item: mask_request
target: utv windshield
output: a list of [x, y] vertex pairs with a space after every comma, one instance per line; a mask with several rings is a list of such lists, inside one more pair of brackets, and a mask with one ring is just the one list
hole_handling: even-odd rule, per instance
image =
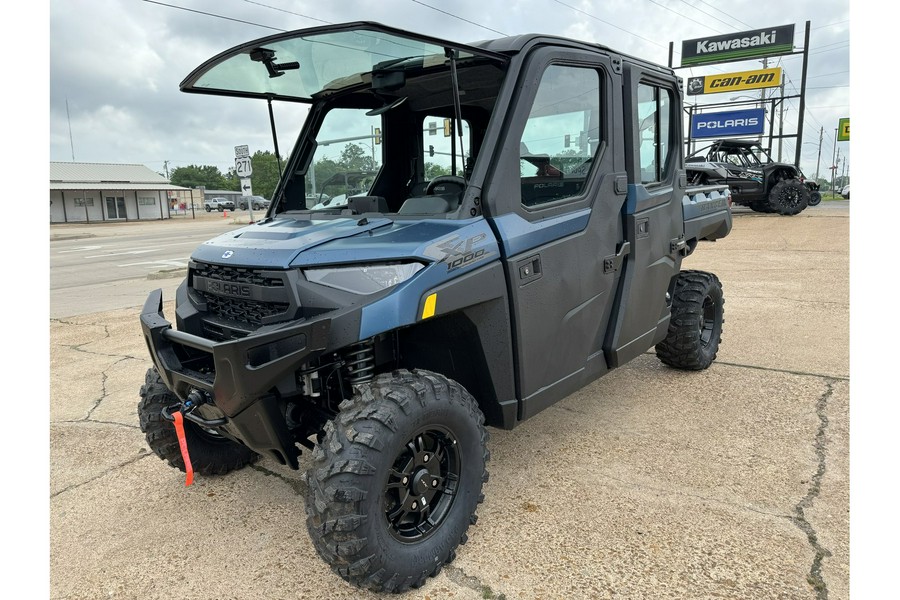
[[371, 81], [373, 71], [405, 64], [433, 65], [445, 62], [445, 47], [456, 50], [460, 61], [476, 56], [488, 56], [496, 60], [506, 61], [501, 55], [467, 46], [417, 35], [372, 23], [354, 23], [343, 25], [308, 29], [267, 37], [235, 47], [211, 59], [193, 71], [181, 84], [181, 91], [309, 102], [318, 95]]
[[303, 30], [264, 38], [236, 47], [206, 62], [185, 79], [181, 90], [198, 93], [306, 102], [313, 104], [274, 196], [271, 214], [304, 211], [322, 218], [349, 214], [380, 213], [412, 218], [454, 218], [472, 214], [472, 207], [465, 206], [466, 192], [507, 70], [508, 56], [365, 22]]

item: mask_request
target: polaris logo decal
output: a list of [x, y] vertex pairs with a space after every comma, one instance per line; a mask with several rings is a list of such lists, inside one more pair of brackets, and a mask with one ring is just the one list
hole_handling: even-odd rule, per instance
[[692, 116], [690, 134], [692, 138], [721, 137], [759, 135], [763, 133], [765, 125], [764, 109], [749, 109], [745, 110], [728, 111], [709, 113], [697, 113]]
[[230, 250], [226, 251], [225, 251], [222, 256], [223, 259], [227, 259], [231, 258], [234, 254], [234, 252]]
[[752, 58], [787, 54], [793, 52], [794, 24], [722, 35], [682, 41], [682, 57], [681, 66], [686, 66], [743, 60]]

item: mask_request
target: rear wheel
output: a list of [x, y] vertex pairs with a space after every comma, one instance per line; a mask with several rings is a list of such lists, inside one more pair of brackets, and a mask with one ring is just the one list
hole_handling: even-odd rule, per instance
[[[161, 413], [163, 409], [179, 403], [179, 399], [166, 387], [155, 368], [150, 368], [146, 374], [145, 383], [141, 388], [138, 412], [141, 429], [151, 450], [171, 466], [185, 473], [186, 469], [181, 452], [174, 424], [165, 419]], [[185, 419], [184, 430], [193, 471], [203, 475], [222, 475], [255, 462], [259, 455], [242, 445]]]
[[769, 205], [776, 211], [782, 215], [795, 215], [799, 213], [807, 207], [810, 199], [810, 192], [804, 183], [797, 179], [786, 179], [777, 183], [771, 190], [769, 194]]
[[688, 370], [700, 370], [708, 368], [716, 357], [721, 338], [722, 328], [724, 320], [724, 297], [721, 283], [714, 274], [701, 271], [683, 271], [678, 275], [673, 296], [671, 314], [667, 337], [655, 347], [657, 356], [663, 363], [676, 368]]
[[821, 201], [821, 193], [818, 191], [811, 191], [808, 203], [808, 206], [817, 206]]
[[484, 417], [471, 395], [461, 385], [434, 372], [402, 370], [376, 377], [340, 406], [341, 413], [326, 425], [324, 438], [313, 453], [313, 465], [308, 471], [307, 526], [318, 553], [345, 581], [375, 591], [400, 592], [419, 586], [453, 560], [457, 546], [467, 540], [466, 529], [476, 521], [475, 510], [483, 498], [482, 487], [487, 478], [486, 464], [489, 458]]

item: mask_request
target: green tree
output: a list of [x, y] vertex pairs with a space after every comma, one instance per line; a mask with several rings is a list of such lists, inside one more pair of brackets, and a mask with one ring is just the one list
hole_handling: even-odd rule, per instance
[[449, 166], [444, 166], [430, 162], [425, 162], [425, 176], [427, 180], [432, 180], [439, 176], [448, 175], [452, 174]]
[[222, 175], [218, 167], [207, 165], [200, 166], [196, 165], [191, 165], [184, 167], [177, 167], [170, 173], [170, 182], [174, 185], [191, 188], [196, 188], [202, 186], [208, 189], [238, 189], [226, 187], [227, 183], [226, 177]]

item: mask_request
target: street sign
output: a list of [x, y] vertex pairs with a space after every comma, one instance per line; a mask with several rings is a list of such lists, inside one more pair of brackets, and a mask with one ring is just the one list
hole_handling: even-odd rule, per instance
[[239, 178], [249, 178], [252, 174], [252, 163], [249, 155], [244, 157], [237, 157], [235, 160], [235, 171]]
[[235, 147], [235, 158], [245, 157], [249, 157], [249, 149], [248, 145], [240, 145]]
[[252, 184], [250, 178], [241, 178], [240, 183], [241, 181], [241, 192], [244, 197], [253, 195], [252, 188]]
[[850, 117], [847, 118], [840, 118], [839, 123], [837, 141], [850, 141]]

